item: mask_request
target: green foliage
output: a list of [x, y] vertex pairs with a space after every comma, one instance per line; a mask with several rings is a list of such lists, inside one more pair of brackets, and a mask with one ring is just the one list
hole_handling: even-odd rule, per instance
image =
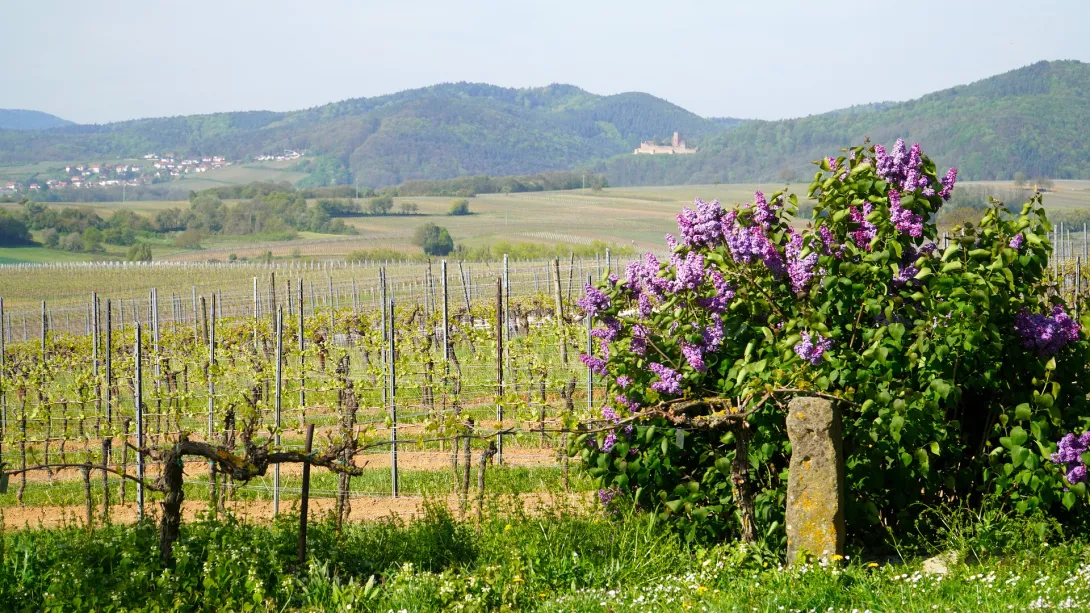
[[447, 256], [454, 248], [454, 243], [447, 229], [431, 223], [427, 223], [417, 229], [414, 234], [414, 244], [421, 247], [425, 254], [435, 256]]
[[881, 564], [862, 551], [843, 566], [782, 568], [776, 555], [760, 547], [736, 543], [690, 546], [669, 531], [657, 530], [641, 516], [625, 512], [609, 519], [557, 511], [487, 516], [479, 526], [456, 521], [447, 512], [433, 507], [411, 524], [395, 520], [349, 525], [340, 530], [329, 519], [310, 523], [307, 561], [299, 566], [294, 559], [298, 516], [288, 513], [270, 524], [245, 524], [231, 518], [185, 523], [176, 550], [176, 565], [165, 571], [154, 554], [158, 536], [153, 524], [107, 526], [90, 533], [80, 527], [0, 533], [0, 601], [11, 611], [97, 610], [158, 611], [405, 611], [610, 611], [632, 613], [647, 611], [816, 610], [925, 610], [986, 611], [1066, 608], [1080, 611], [1090, 605], [1090, 590], [1080, 578], [1086, 571], [1086, 543], [1045, 540], [1019, 519], [983, 515], [971, 524], [936, 516], [944, 530], [927, 538], [938, 551], [946, 547], [978, 554], [964, 563], [952, 563], [948, 577], [923, 574], [919, 558]]
[[0, 164], [106, 156], [139, 157], [150, 151], [172, 151], [179, 155], [216, 153], [236, 160], [283, 148], [285, 143], [321, 153], [318, 157], [304, 160], [302, 167], [313, 173], [299, 184], [306, 187], [355, 182], [372, 187], [395, 185], [406, 181], [444, 179], [468, 175], [522, 175], [563, 168], [631, 151], [641, 140], [667, 137], [680, 130], [692, 144], [725, 128], [716, 122], [697, 116], [666, 101], [636, 92], [601, 97], [568, 85], [515, 89], [468, 83], [451, 83], [372, 98], [353, 99], [305, 110], [285, 113], [255, 112], [149, 119], [101, 125], [60, 128], [44, 133], [0, 132]]
[[[968, 502], [991, 493], [1019, 512], [1045, 511], [1070, 519], [1068, 508], [1086, 495], [1084, 484], [1067, 484], [1060, 468], [1047, 460], [1061, 434], [1083, 428], [1090, 413], [1083, 373], [1090, 359], [1085, 333], [1054, 356], [1042, 356], [1027, 348], [1013, 326], [1020, 312], [1045, 313], [1063, 302], [1051, 291], [1047, 268], [1049, 223], [1037, 194], [1015, 215], [998, 203], [984, 210], [978, 223], [958, 228], [949, 248], [931, 252], [925, 244], [938, 238], [933, 219], [943, 205], [934, 163], [924, 156], [921, 171], [937, 191], [905, 191], [898, 205], [920, 218], [919, 235], [892, 220], [895, 187], [876, 173], [874, 148], [857, 147], [841, 158], [821, 160], [808, 194], [816, 201], [810, 228], [800, 236], [791, 228], [798, 199], [780, 191], [734, 213], [723, 213], [716, 204], [699, 215], [725, 219], [698, 226], [666, 267], [651, 261], [638, 274], [646, 277], [599, 284], [600, 297], [588, 292], [587, 306], [604, 325], [608, 393], [621, 417], [635, 404], [636, 424], [608, 428], [612, 415], [594, 416], [606, 431], [577, 438], [572, 449], [604, 489], [682, 528], [688, 537], [737, 535], [737, 490], [731, 483], [737, 439], [745, 432], [749, 483], [754, 489], [761, 535], [781, 540], [787, 463], [790, 456], [782, 405], [792, 395], [823, 394], [843, 399], [848, 532], [857, 539], [878, 540], [906, 529], [921, 505]], [[682, 430], [661, 411], [686, 400], [699, 401], [685, 411], [704, 420]], [[750, 412], [744, 427], [722, 413]], [[815, 274], [798, 287], [793, 276], [801, 270]], [[707, 227], [735, 234], [718, 238]], [[810, 353], [826, 341], [826, 352]], [[1022, 248], [1009, 244], [1019, 234]]]
[[174, 246], [176, 247], [188, 249], [200, 249], [201, 232], [196, 228], [189, 228], [180, 233], [174, 240]]
[[335, 157], [327, 155], [320, 155], [315, 157], [306, 159], [292, 168], [294, 170], [309, 172], [308, 176], [298, 181], [296, 185], [301, 188], [346, 185], [351, 184], [353, 180], [351, 171], [345, 167], [343, 161]]
[[0, 246], [18, 246], [32, 244], [31, 236], [27, 225], [20, 219], [6, 211], [0, 211]]
[[1014, 172], [1061, 179], [1090, 178], [1090, 135], [1082, 130], [1090, 121], [1090, 65], [1073, 60], [1038, 63], [974, 83], [932, 93], [911, 101], [853, 108], [796, 119], [748, 122], [702, 142], [698, 154], [682, 156], [619, 156], [592, 166], [596, 171], [605, 173], [614, 185], [651, 185], [724, 182], [778, 181], [783, 168], [790, 168], [804, 176], [807, 163], [821, 155], [866, 137], [887, 141], [902, 134], [918, 142], [927, 142], [935, 161], [945, 165], [958, 165], [962, 179], [979, 180], [1011, 179]]
[[126, 258], [128, 261], [141, 262], [152, 262], [152, 251], [150, 245], [146, 243], [135, 243], [127, 250]]
[[317, 201], [316, 206], [322, 212], [329, 217], [338, 217], [357, 216], [362, 214], [362, 210], [359, 204], [352, 200], [344, 199], [328, 199], [324, 198]]
[[469, 201], [465, 199], [459, 199], [452, 202], [447, 215], [454, 216], [470, 215]]
[[464, 177], [444, 180], [416, 180], [406, 181], [397, 187], [396, 191], [399, 196], [472, 196], [480, 194], [503, 193], [517, 193], [543, 191], [580, 189], [584, 186], [591, 188], [601, 188], [610, 186], [604, 175], [565, 171], [516, 176], [490, 177], [485, 175]]
[[367, 205], [367, 212], [371, 215], [387, 215], [393, 206], [393, 200], [391, 196], [387, 195], [383, 195], [370, 199]]

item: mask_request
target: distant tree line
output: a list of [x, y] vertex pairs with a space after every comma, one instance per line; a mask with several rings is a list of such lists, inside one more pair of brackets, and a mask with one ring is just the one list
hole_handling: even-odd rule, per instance
[[580, 189], [584, 186], [591, 189], [599, 189], [610, 186], [604, 174], [559, 171], [539, 174], [496, 177], [481, 175], [442, 180], [424, 180], [408, 181], [394, 188], [387, 188], [384, 192], [399, 196], [471, 197], [480, 194], [511, 193]]

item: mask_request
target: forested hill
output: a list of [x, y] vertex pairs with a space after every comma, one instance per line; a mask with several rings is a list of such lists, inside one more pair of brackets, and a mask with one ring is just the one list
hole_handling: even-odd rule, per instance
[[957, 165], [962, 179], [1008, 179], [1019, 170], [1029, 176], [1090, 179], [1090, 64], [1074, 61], [1055, 61], [1038, 63], [974, 83], [936, 92], [908, 102], [869, 104], [809, 117], [779, 121], [751, 121], [705, 141], [696, 156], [619, 156], [593, 166], [594, 171], [604, 172], [611, 184], [672, 184], [804, 179], [814, 171], [809, 162], [867, 138], [884, 144], [900, 137], [923, 144], [926, 152], [941, 166]]
[[0, 164], [53, 160], [87, 160], [100, 157], [139, 156], [149, 153], [224, 155], [234, 159], [303, 148], [321, 158], [311, 166], [321, 174], [345, 183], [349, 178], [376, 187], [420, 179], [441, 179], [467, 175], [511, 175], [572, 168], [630, 151], [646, 139], [668, 139], [673, 131], [680, 131], [691, 146], [725, 130], [724, 120], [704, 119], [662, 99], [639, 92], [600, 97], [568, 84], [518, 90], [481, 84], [459, 83], [438, 85], [379, 97], [353, 99], [295, 112], [244, 112], [138, 120], [110, 124], [71, 126], [43, 132], [0, 132]]
[[40, 130], [72, 125], [73, 123], [50, 114], [38, 111], [13, 109], [0, 109], [0, 130]]

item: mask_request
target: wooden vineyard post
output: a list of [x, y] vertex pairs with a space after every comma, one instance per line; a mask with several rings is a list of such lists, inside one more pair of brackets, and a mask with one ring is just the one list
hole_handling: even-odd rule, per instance
[[[277, 308], [276, 315], [276, 352], [275, 375], [274, 418], [274, 446], [279, 450], [281, 443], [281, 436], [280, 432], [281, 424], [282, 375], [283, 341], [283, 312]], [[278, 515], [280, 498], [280, 466], [278, 462], [274, 467], [274, 475], [273, 496], [274, 516]]]
[[41, 307], [41, 357], [43, 366], [48, 356], [47, 351], [47, 336], [48, 323], [46, 301], [42, 300]]
[[461, 508], [463, 516], [468, 507], [468, 495], [471, 465], [472, 461], [471, 456], [471, 442], [473, 431], [473, 423], [472, 418], [467, 418], [466, 432], [463, 438], [463, 453], [464, 457], [463, 470], [463, 474], [461, 486]]
[[[300, 510], [300, 528], [298, 542], [298, 556], [297, 560], [299, 564], [304, 564], [306, 555], [308, 511], [309, 501], [310, 471], [311, 467], [309, 463], [303, 463], [302, 472], [302, 476]], [[309, 455], [312, 451], [315, 424], [308, 424], [306, 428], [305, 445], [304, 452]]]
[[134, 405], [136, 424], [136, 449], [137, 497], [138, 520], [144, 520], [144, 499], [145, 495], [143, 481], [145, 476], [143, 455], [144, 441], [143, 407], [142, 398], [142, 351], [141, 324], [137, 321], [134, 325], [135, 335], [134, 353], [135, 361], [134, 388]]
[[101, 443], [102, 451], [102, 486], [103, 504], [102, 517], [103, 523], [109, 523], [110, 519], [110, 501], [109, 492], [108, 473], [106, 469], [108, 468], [108, 459], [110, 448], [110, 438], [103, 438]]
[[458, 262], [459, 273], [462, 284], [466, 307], [468, 316], [472, 319], [471, 308], [471, 303], [469, 291], [469, 281], [463, 269], [462, 262]]
[[195, 338], [195, 343], [199, 342], [200, 334], [199, 317], [198, 306], [196, 290], [195, 286], [191, 286], [193, 318], [193, 322]]
[[255, 353], [259, 352], [258, 341], [258, 328], [259, 314], [258, 283], [256, 275], [253, 279], [253, 344]]
[[388, 395], [391, 421], [390, 435], [391, 439], [391, 496], [397, 498], [399, 494], [399, 482], [397, 444], [397, 419], [396, 396], [396, 350], [395, 301], [391, 296], [389, 303], [389, 350], [388, 362], [389, 374], [388, 379], [389, 391]]
[[[504, 366], [503, 362], [504, 354], [503, 348], [504, 338], [503, 327], [505, 322], [503, 310], [503, 278], [496, 277], [496, 313], [495, 320], [496, 348], [496, 378], [497, 386], [496, 390], [497, 398], [496, 406], [499, 429], [502, 430], [504, 417], [503, 405], [504, 389]], [[502, 431], [497, 438], [497, 460], [500, 465], [503, 461], [503, 436]], [[481, 469], [483, 474], [483, 464]]]
[[299, 399], [301, 415], [300, 416], [300, 427], [306, 426], [306, 406], [305, 375], [305, 360], [304, 313], [303, 280], [300, 278], [298, 282], [298, 296], [297, 300], [298, 316], [298, 341], [300, 369], [300, 376]]
[[112, 426], [112, 316], [111, 301], [107, 298], [105, 312], [106, 316], [105, 329], [105, 355], [104, 359], [105, 373], [105, 390], [104, 394], [105, 406], [105, 411], [107, 424]]
[[163, 409], [161, 403], [161, 370], [160, 337], [157, 294], [157, 288], [152, 288], [150, 295], [149, 302], [151, 311], [150, 322], [152, 326], [153, 356], [153, 370], [154, 386], [156, 402], [156, 420], [160, 436], [161, 436], [163, 431], [162, 424], [162, 417]]
[[[448, 399], [449, 379], [450, 372], [449, 357], [449, 305], [447, 267], [447, 261], [443, 259], [441, 263], [442, 321], [442, 353], [444, 373], [443, 378], [443, 389], [442, 412], [445, 420]], [[439, 445], [440, 452], [442, 452], [444, 439], [440, 436]], [[457, 442], [451, 448], [456, 455], [457, 452]]]
[[570, 257], [569, 270], [568, 281], [567, 298], [569, 302], [572, 300], [573, 284], [575, 265], [574, 251], [572, 251]]
[[[207, 442], [212, 445], [214, 436], [215, 392], [214, 376], [216, 360], [216, 310], [217, 298], [213, 292], [212, 297], [212, 318], [209, 330], [208, 345], [208, 360], [207, 379], [208, 399], [207, 422]], [[209, 461], [210, 495], [209, 499], [213, 518], [216, 514], [217, 502], [217, 479], [215, 462]], [[223, 485], [226, 487], [226, 474]]]
[[477, 492], [476, 520], [479, 524], [483, 518], [483, 507], [485, 492], [485, 473], [490, 455], [491, 450], [485, 449], [481, 454], [479, 462]]
[[555, 257], [553, 262], [556, 273], [554, 276], [555, 280], [555, 314], [557, 321], [561, 362], [567, 366], [568, 362], [565, 321], [563, 310], [563, 304], [561, 290], [561, 285], [559, 271], [559, 259]]
[[91, 299], [91, 313], [92, 361], [92, 369], [96, 405], [96, 409], [100, 414], [102, 409], [101, 402], [101, 385], [99, 381], [99, 313], [97, 292], [92, 292]]
[[85, 499], [85, 523], [87, 531], [90, 532], [93, 528], [93, 510], [91, 489], [90, 472], [91, 465], [88, 461], [80, 470], [83, 483], [83, 487]]

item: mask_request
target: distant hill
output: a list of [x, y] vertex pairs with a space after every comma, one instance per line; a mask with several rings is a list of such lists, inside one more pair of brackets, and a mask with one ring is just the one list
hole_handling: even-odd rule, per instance
[[[0, 164], [53, 160], [85, 160], [159, 153], [222, 155], [237, 159], [290, 149], [306, 149], [322, 158], [309, 166], [322, 171], [313, 183], [354, 181], [376, 187], [416, 180], [444, 179], [468, 175], [514, 175], [569, 169], [633, 150], [642, 140], [667, 138], [677, 130], [694, 146], [722, 130], [720, 123], [700, 117], [666, 101], [641, 92], [599, 96], [569, 85], [516, 89], [469, 83], [450, 83], [371, 98], [352, 99], [300, 111], [283, 113], [261, 111], [136, 120], [102, 125], [75, 125], [45, 132], [0, 132]], [[352, 172], [338, 172], [337, 164]]]
[[1074, 61], [1041, 62], [973, 83], [936, 92], [911, 101], [862, 105], [809, 117], [778, 121], [751, 121], [704, 141], [698, 154], [687, 156], [620, 156], [592, 165], [593, 170], [605, 173], [612, 185], [711, 183], [715, 181], [738, 182], [809, 177], [814, 169], [807, 163], [867, 138], [886, 144], [900, 137], [923, 144], [924, 150], [942, 166], [958, 165], [962, 179], [1009, 179], [1017, 171], [1054, 178], [1090, 178], [1090, 64]]
[[68, 121], [47, 113], [29, 110], [7, 109], [0, 109], [0, 130], [41, 130], [73, 125], [73, 122]]
[[[136, 120], [102, 125], [66, 125], [47, 130], [0, 130], [0, 165], [42, 161], [94, 161], [156, 153], [223, 155], [236, 160], [306, 148], [308, 155], [294, 170], [310, 174], [299, 184], [310, 187], [355, 183], [373, 187], [482, 175], [496, 176], [525, 175], [562, 170], [588, 170], [606, 175], [611, 185], [672, 184], [804, 179], [814, 171], [808, 162], [865, 139], [887, 143], [900, 136], [919, 142], [940, 165], [957, 165], [964, 179], [1005, 179], [1017, 172], [1054, 178], [1090, 178], [1090, 65], [1072, 60], [1038, 63], [973, 83], [937, 92], [909, 101], [862, 104], [808, 117], [776, 121], [747, 121], [730, 118], [702, 118], [663, 99], [637, 92], [600, 96], [570, 85], [517, 89], [472, 83], [449, 83], [370, 98], [357, 98], [293, 112], [257, 111]], [[682, 156], [630, 154], [644, 140], [666, 140], [677, 130], [698, 153]]]

